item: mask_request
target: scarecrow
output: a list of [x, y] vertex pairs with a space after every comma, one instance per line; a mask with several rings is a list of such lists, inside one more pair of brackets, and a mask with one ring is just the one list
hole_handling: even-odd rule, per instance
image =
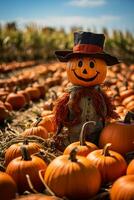
[[58, 126], [62, 125], [68, 128], [69, 133], [71, 142], [77, 141], [83, 124], [88, 121], [95, 121], [96, 125], [91, 127], [87, 127], [86, 131], [87, 139], [95, 143], [97, 143], [100, 131], [102, 130], [105, 125], [105, 121], [109, 119], [116, 119], [118, 116], [113, 109], [115, 109], [111, 102], [110, 98], [106, 95], [101, 86], [101, 85], [105, 79], [107, 71], [107, 66], [110, 66], [119, 63], [117, 58], [103, 51], [103, 46], [105, 38], [104, 34], [99, 34], [88, 32], [74, 32], [74, 45], [73, 50], [61, 51], [56, 51], [55, 53], [57, 57], [61, 62], [67, 62], [66, 68], [67, 74], [68, 79], [71, 83], [66, 90], [65, 94], [59, 98], [54, 108], [55, 121]]

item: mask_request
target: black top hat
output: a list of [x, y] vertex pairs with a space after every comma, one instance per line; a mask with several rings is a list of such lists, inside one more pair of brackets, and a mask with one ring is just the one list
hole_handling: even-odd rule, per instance
[[81, 32], [75, 32], [74, 35], [74, 45], [73, 50], [57, 51], [55, 51], [55, 53], [58, 59], [62, 62], [67, 62], [70, 58], [84, 56], [88, 56], [96, 58], [99, 58], [105, 60], [106, 64], [110, 66], [116, 64], [120, 63], [119, 62], [117, 58], [103, 51], [103, 47], [105, 38], [104, 34], [98, 34], [89, 32], [85, 32], [79, 31]]

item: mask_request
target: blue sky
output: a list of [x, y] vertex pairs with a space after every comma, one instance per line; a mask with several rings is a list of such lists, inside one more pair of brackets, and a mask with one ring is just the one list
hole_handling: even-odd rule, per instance
[[0, 23], [4, 24], [3, 23], [12, 21], [16, 21], [20, 27], [30, 22], [34, 22], [41, 26], [50, 26], [59, 28], [63, 27], [67, 30], [73, 26], [82, 26], [85, 30], [88, 28], [95, 28], [99, 30], [103, 27], [110, 29], [128, 30], [134, 33], [134, 22], [133, 24], [134, 16], [134, 0], [0, 0]]

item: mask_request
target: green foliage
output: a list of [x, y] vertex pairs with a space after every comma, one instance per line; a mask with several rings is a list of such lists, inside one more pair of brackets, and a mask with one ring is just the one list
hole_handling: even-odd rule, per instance
[[[22, 30], [18, 28], [15, 22], [12, 22], [0, 27], [0, 62], [6, 62], [14, 60], [19, 60], [17, 61], [25, 60], [42, 59], [46, 60], [55, 59], [54, 51], [59, 50], [72, 49], [73, 45], [73, 32], [77, 30], [82, 30], [82, 27], [72, 27], [69, 33], [66, 33], [64, 29], [58, 30], [50, 27], [40, 28], [35, 24], [29, 24]], [[124, 33], [120, 31], [115, 30], [109, 33], [105, 27], [102, 31], [106, 37], [105, 50], [110, 53], [118, 57], [122, 61], [128, 64], [134, 63], [134, 36], [129, 32]]]

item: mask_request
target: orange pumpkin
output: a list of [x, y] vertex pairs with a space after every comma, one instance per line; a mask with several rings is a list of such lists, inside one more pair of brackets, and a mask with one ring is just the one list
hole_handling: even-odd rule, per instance
[[101, 182], [101, 177], [99, 172], [91, 163], [88, 159], [82, 156], [76, 156], [76, 149], [73, 149], [70, 154], [71, 155], [63, 155], [56, 158], [49, 164], [45, 173], [44, 178], [45, 182], [48, 186], [57, 196], [61, 197], [65, 196], [70, 199], [83, 199], [88, 198], [93, 196], [99, 191]]
[[13, 178], [4, 172], [0, 172], [0, 199], [3, 200], [10, 200], [14, 198], [15, 198], [17, 190], [17, 187], [15, 181], [12, 179]]
[[29, 94], [31, 100], [35, 101], [39, 100], [41, 94], [39, 89], [34, 87], [29, 87], [24, 90]]
[[53, 114], [49, 115], [44, 117], [43, 118], [38, 124], [38, 125], [43, 127], [49, 132], [55, 132], [57, 128], [57, 127], [54, 121], [55, 118]]
[[30, 190], [26, 177], [27, 173], [29, 175], [30, 179], [33, 184], [34, 188], [38, 191], [42, 191], [44, 187], [40, 179], [38, 174], [39, 172], [39, 170], [46, 170], [47, 166], [47, 164], [40, 158], [36, 156], [32, 155], [30, 156], [29, 152], [28, 152], [26, 147], [24, 146], [21, 147], [22, 154], [23, 155], [12, 160], [9, 164], [6, 169], [6, 173], [10, 175], [14, 180], [16, 182], [19, 193], [22, 193], [27, 190]]
[[134, 158], [129, 164], [127, 170], [127, 175], [132, 175], [130, 174], [134, 175]]
[[16, 93], [21, 94], [25, 97], [25, 100], [28, 105], [30, 102], [30, 97], [28, 93], [28, 92], [25, 91], [25, 90], [21, 90]]
[[70, 59], [68, 63], [67, 64], [66, 70], [67, 72], [68, 80], [75, 85], [90, 86], [97, 85], [103, 82], [106, 76], [107, 70], [106, 63], [104, 60], [90, 57], [87, 56], [86, 58], [86, 56], [82, 58], [74, 58]]
[[110, 191], [110, 199], [113, 200], [133, 200], [134, 198], [134, 175], [125, 175], [127, 176], [123, 176], [116, 180], [112, 187]]
[[95, 123], [94, 121], [88, 121], [90, 122], [86, 122], [82, 127], [82, 129], [80, 135], [80, 139], [79, 139], [80, 141], [72, 143], [69, 145], [68, 145], [64, 151], [64, 155], [70, 154], [71, 150], [72, 151], [76, 146], [78, 150], [77, 151], [77, 155], [86, 156], [91, 152], [98, 149], [98, 147], [94, 144], [90, 142], [86, 141], [85, 140], [85, 135], [86, 131], [84, 131], [84, 130], [87, 124], [88, 125], [90, 123], [96, 124]]
[[20, 143], [13, 144], [6, 150], [5, 155], [5, 165], [7, 166], [11, 160], [12, 160], [17, 157], [21, 156], [21, 151], [20, 147], [23, 145], [25, 145], [26, 146], [28, 150], [30, 155], [37, 152], [41, 149], [41, 145], [38, 144], [34, 142], [30, 142], [26, 139], [25, 138], [23, 142], [18, 142]]
[[7, 97], [6, 101], [12, 105], [13, 109], [13, 110], [17, 110], [23, 108], [25, 106], [26, 102], [25, 98], [22, 94], [10, 93]]
[[33, 127], [26, 129], [21, 135], [25, 137], [32, 135], [35, 135], [45, 139], [49, 138], [48, 137], [48, 130], [47, 132], [46, 128], [42, 127], [44, 126], [39, 125], [40, 119], [38, 119], [33, 125]]
[[134, 115], [132, 112], [128, 112], [124, 120], [124, 122], [114, 122], [107, 125], [102, 131], [100, 135], [99, 143], [99, 147], [102, 148], [108, 143], [112, 143], [112, 145], [110, 148], [110, 149], [118, 152], [124, 155], [129, 152], [132, 151], [134, 151], [134, 142], [133, 144], [134, 138], [134, 122], [131, 122], [131, 120], [134, 116]]
[[111, 144], [107, 144], [103, 149], [96, 150], [88, 154], [87, 158], [91, 161], [91, 163], [97, 167], [100, 172], [102, 177], [102, 181], [105, 182], [112, 182], [116, 180], [118, 178], [126, 173], [127, 165], [127, 164], [124, 158], [118, 153], [113, 151], [109, 151], [108, 148]]

